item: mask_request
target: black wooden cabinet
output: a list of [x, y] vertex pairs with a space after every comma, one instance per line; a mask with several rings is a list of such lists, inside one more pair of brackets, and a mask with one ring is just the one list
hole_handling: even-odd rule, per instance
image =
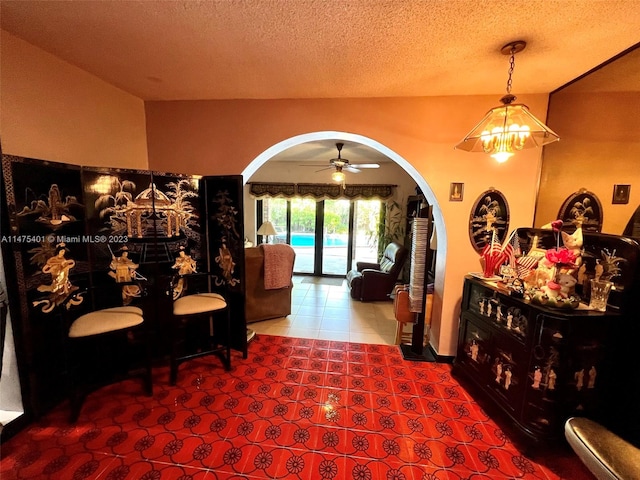
[[604, 390], [608, 378], [615, 370], [608, 361], [607, 353], [612, 347], [612, 332], [623, 317], [619, 312], [604, 313], [585, 310], [565, 310], [551, 309], [514, 297], [494, 284], [467, 276], [464, 283], [458, 350], [453, 372], [471, 386], [471, 393], [504, 413], [528, 439], [539, 440], [562, 436], [563, 422], [571, 415], [599, 416], [603, 408]]

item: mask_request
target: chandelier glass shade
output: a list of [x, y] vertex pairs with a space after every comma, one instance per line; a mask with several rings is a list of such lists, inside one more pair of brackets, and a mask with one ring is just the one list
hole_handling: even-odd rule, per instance
[[483, 152], [489, 154], [501, 163], [505, 161], [518, 151], [528, 148], [535, 148], [559, 140], [559, 136], [532, 114], [526, 105], [509, 103], [516, 98], [511, 95], [507, 95], [501, 99], [504, 104], [490, 110], [485, 116], [465, 137], [455, 148], [471, 152]]
[[512, 76], [515, 64], [514, 59], [515, 53], [522, 51], [527, 44], [523, 41], [516, 41], [506, 45], [500, 50], [504, 54], [510, 54], [510, 66], [507, 84], [507, 93], [501, 99], [501, 105], [490, 110], [482, 119], [464, 138], [455, 148], [470, 152], [481, 152], [492, 155], [499, 163], [503, 163], [520, 150], [541, 146], [559, 140], [559, 136], [531, 113], [526, 105], [515, 103], [516, 97], [511, 94]]

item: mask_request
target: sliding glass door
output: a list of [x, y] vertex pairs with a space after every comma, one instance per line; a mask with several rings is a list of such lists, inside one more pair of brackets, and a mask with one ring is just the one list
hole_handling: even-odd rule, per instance
[[289, 244], [295, 249], [296, 256], [294, 267], [294, 273], [315, 274], [316, 243], [316, 218], [317, 203], [314, 199], [304, 198], [295, 198], [290, 201], [290, 226], [289, 235], [290, 239]]
[[353, 247], [354, 254], [352, 264], [350, 269], [355, 268], [355, 261], [375, 263], [378, 261], [378, 250], [379, 232], [381, 222], [382, 202], [378, 200], [356, 200], [354, 206]]
[[351, 203], [349, 200], [326, 200], [323, 202], [323, 222], [322, 249], [321, 253], [322, 257], [322, 267], [321, 274], [328, 275], [345, 275], [347, 271], [347, 267], [349, 248], [349, 226]]
[[354, 266], [356, 261], [377, 262], [378, 231], [381, 220], [381, 202], [377, 200], [321, 200], [299, 197], [289, 199], [270, 199], [257, 200], [258, 226], [265, 221], [271, 221], [277, 232], [276, 237], [268, 240], [272, 243], [288, 243], [294, 248], [296, 255], [293, 273], [314, 275], [343, 276]]

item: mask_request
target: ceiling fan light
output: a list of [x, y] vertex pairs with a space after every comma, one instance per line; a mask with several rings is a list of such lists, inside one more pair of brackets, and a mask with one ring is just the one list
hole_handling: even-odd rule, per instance
[[339, 183], [343, 183], [345, 179], [345, 175], [343, 172], [339, 171], [334, 171], [336, 172], [333, 172], [331, 177], [334, 182]]

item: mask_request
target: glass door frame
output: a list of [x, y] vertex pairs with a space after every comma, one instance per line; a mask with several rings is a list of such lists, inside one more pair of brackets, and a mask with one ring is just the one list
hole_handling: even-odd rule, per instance
[[[353, 260], [355, 209], [355, 200], [349, 200], [348, 235], [346, 271], [342, 274], [328, 274], [322, 273], [323, 257], [324, 208], [325, 206], [325, 200], [318, 200], [316, 203], [315, 218], [314, 253], [313, 272], [294, 272], [295, 275], [320, 276], [324, 277], [343, 278], [349, 270]], [[286, 242], [291, 245], [291, 199], [286, 198]], [[262, 199], [256, 199], [256, 231], [265, 219], [263, 215], [264, 208]], [[262, 243], [262, 236], [258, 235], [258, 244]]]

